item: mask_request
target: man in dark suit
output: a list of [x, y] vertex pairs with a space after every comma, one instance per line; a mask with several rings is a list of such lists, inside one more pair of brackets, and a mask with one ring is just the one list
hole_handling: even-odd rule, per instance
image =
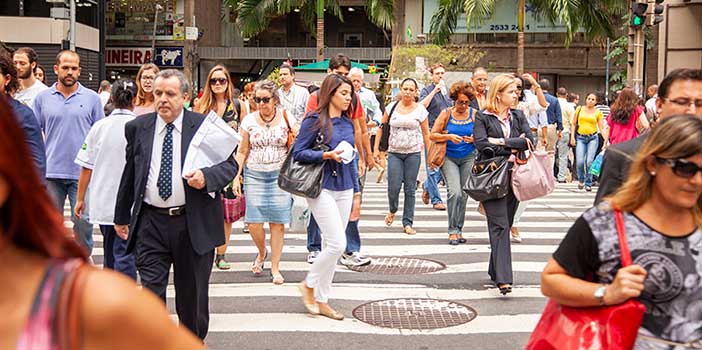
[[[219, 164], [190, 172], [181, 177], [182, 165], [192, 138], [204, 120], [206, 116], [184, 110], [183, 106], [189, 87], [183, 74], [175, 70], [164, 70], [159, 73], [154, 82], [154, 93], [157, 112], [142, 116], [126, 124], [125, 129], [127, 162], [123, 172], [118, 194], [115, 213], [115, 228], [118, 235], [124, 239], [128, 239], [127, 252], [135, 252], [137, 268], [141, 277], [142, 285], [155, 293], [165, 302], [170, 267], [173, 263], [176, 298], [176, 309], [181, 323], [202, 339], [207, 335], [209, 321], [208, 286], [215, 247], [224, 244], [222, 212], [223, 208], [219, 193], [233, 178], [237, 172], [237, 164], [232, 157]], [[207, 193], [215, 193], [214, 199]]]
[[[660, 119], [683, 114], [691, 114], [702, 118], [702, 69], [678, 69], [669, 73], [660, 84], [656, 104]], [[626, 180], [631, 162], [634, 158], [645, 141], [648, 133], [634, 139], [609, 147], [605, 153], [601, 168], [599, 188], [595, 200], [595, 205], [599, 204], [604, 198], [615, 193]]]

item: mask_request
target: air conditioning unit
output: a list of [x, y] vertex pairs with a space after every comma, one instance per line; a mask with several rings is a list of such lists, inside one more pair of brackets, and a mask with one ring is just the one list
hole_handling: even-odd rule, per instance
[[69, 19], [70, 17], [70, 12], [68, 8], [62, 7], [52, 7], [50, 11], [50, 16], [51, 18], [60, 19]]

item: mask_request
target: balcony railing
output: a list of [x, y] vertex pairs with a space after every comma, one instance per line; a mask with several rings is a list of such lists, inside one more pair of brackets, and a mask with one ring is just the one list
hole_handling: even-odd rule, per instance
[[[201, 59], [285, 59], [310, 60], [316, 58], [316, 48], [300, 47], [198, 47], [198, 53]], [[353, 60], [390, 60], [391, 48], [339, 48], [329, 47], [325, 49], [325, 56], [328, 57], [337, 53], [343, 53], [349, 56]]]

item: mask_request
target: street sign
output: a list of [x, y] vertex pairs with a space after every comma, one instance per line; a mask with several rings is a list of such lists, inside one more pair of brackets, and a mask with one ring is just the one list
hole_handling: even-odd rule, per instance
[[152, 55], [151, 48], [145, 47], [107, 47], [105, 55], [106, 66], [137, 67], [149, 62], [152, 62], [161, 67], [183, 67], [183, 47], [157, 47], [155, 51], [156, 57], [152, 59]]
[[186, 27], [185, 34], [185, 39], [188, 40], [197, 40], [198, 38], [198, 28], [196, 27]]

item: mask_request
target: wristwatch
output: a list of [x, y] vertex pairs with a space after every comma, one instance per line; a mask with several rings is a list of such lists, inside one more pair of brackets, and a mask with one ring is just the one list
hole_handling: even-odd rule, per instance
[[596, 289], [594, 293], [594, 297], [598, 300], [600, 306], [603, 306], [604, 304], [604, 299], [607, 285], [602, 285]]

